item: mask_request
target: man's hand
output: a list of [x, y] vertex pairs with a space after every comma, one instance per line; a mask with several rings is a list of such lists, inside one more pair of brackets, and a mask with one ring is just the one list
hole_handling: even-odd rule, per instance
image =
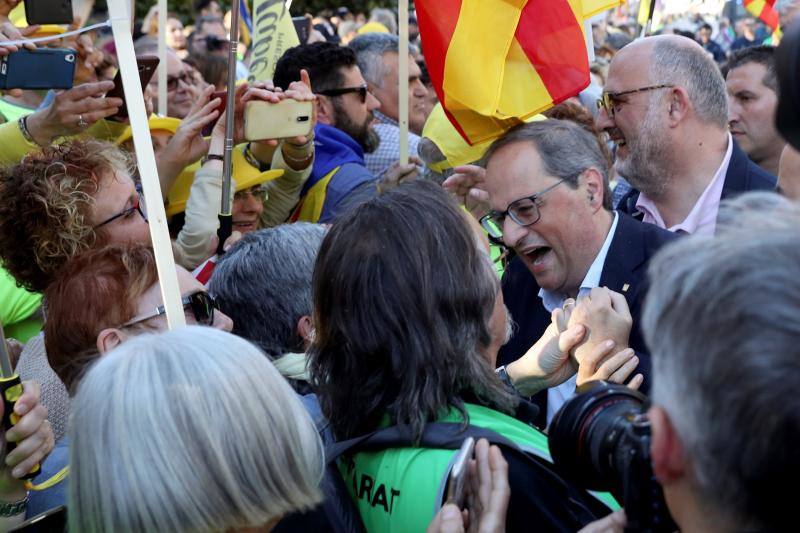
[[186, 117], [181, 121], [180, 125], [158, 158], [159, 177], [162, 184], [162, 194], [166, 195], [176, 177], [188, 166], [199, 160], [209, 151], [209, 141], [202, 137], [202, 129], [215, 120], [219, 115], [217, 108], [220, 102], [219, 97], [208, 101], [213, 91], [213, 86], [202, 91], [200, 98], [195, 102]]
[[379, 181], [377, 185], [379, 193], [385, 192], [402, 183], [415, 180], [419, 177], [418, 168], [425, 164], [416, 156], [410, 156], [408, 164], [403, 165], [398, 161], [392, 164], [385, 172], [383, 176]]
[[97, 121], [115, 114], [123, 103], [122, 99], [113, 97], [107, 98], [103, 96], [115, 86], [110, 80], [80, 85], [68, 90], [59, 92], [51, 105], [42, 110], [29, 115], [26, 122], [28, 129], [35, 142], [41, 146], [45, 146], [51, 143], [54, 138], [61, 136], [70, 136], [80, 134]]
[[[54, 447], [54, 437], [50, 424], [47, 420], [47, 409], [39, 403], [40, 389], [38, 383], [26, 380], [23, 384], [24, 391], [15, 404], [14, 411], [20, 418], [16, 425], [7, 431], [0, 441], [0, 445], [4, 451], [6, 444], [6, 440], [17, 442], [16, 448], [6, 456], [4, 462], [5, 468], [0, 469], [0, 501], [8, 502], [21, 499], [20, 494], [24, 497], [24, 491], [19, 478], [32, 470], [36, 464], [41, 463]], [[0, 402], [0, 416], [4, 407]]]
[[623, 533], [626, 525], [626, 518], [624, 510], [619, 510], [601, 519], [588, 524], [577, 533]]
[[470, 460], [469, 469], [469, 480], [466, 510], [461, 510], [454, 504], [444, 505], [427, 528], [427, 533], [462, 533], [466, 531], [482, 533], [500, 533], [505, 532], [506, 516], [510, 494], [510, 488], [508, 480], [508, 465], [497, 446], [490, 446], [486, 439], [479, 439], [475, 446], [474, 459]]
[[454, 173], [443, 182], [443, 187], [453, 194], [456, 197], [460, 204], [465, 206], [470, 213], [478, 220], [489, 211], [489, 197], [484, 187], [486, 170], [476, 165], [466, 165], [453, 168]]
[[[579, 365], [576, 385], [579, 386], [588, 381], [600, 380], [623, 384], [637, 367], [639, 360], [632, 349], [628, 348], [614, 353], [615, 341], [608, 340], [595, 345], [589, 353], [584, 356]], [[640, 387], [644, 379], [641, 373], [633, 377], [627, 386], [635, 391]]]
[[593, 288], [590, 294], [578, 298], [578, 302], [571, 314], [569, 324], [581, 324], [587, 328], [587, 335], [584, 343], [577, 347], [573, 352], [576, 363], [580, 365], [583, 358], [591, 354], [600, 343], [610, 340], [614, 342], [618, 351], [627, 347], [633, 320], [624, 296], [606, 288]]
[[520, 358], [506, 366], [506, 371], [520, 395], [530, 396], [542, 390], [559, 385], [576, 373], [578, 367], [570, 361], [569, 353], [584, 339], [586, 328], [580, 324], [573, 324], [563, 329], [567, 322], [564, 310], [560, 308], [554, 310], [552, 314], [552, 321], [540, 339]]
[[[244, 97], [248, 91], [249, 87], [246, 82], [236, 87], [235, 91], [234, 106], [234, 123], [233, 142], [234, 146], [244, 141], [244, 111], [246, 100]], [[216, 139], [220, 140], [224, 147], [225, 134], [226, 112], [223, 110], [212, 132], [212, 146]]]

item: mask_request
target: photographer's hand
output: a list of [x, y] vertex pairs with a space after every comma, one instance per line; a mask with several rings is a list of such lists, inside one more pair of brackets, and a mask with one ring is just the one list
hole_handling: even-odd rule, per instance
[[[589, 353], [584, 356], [579, 365], [576, 385], [579, 386], [588, 381], [600, 380], [623, 384], [638, 366], [639, 360], [633, 349], [627, 348], [615, 352], [615, 341], [608, 340], [594, 345]], [[635, 391], [640, 387], [644, 379], [641, 373], [633, 377], [627, 386]]]
[[592, 352], [598, 344], [610, 340], [614, 342], [617, 350], [621, 350], [627, 347], [633, 320], [624, 296], [604, 287], [591, 289], [590, 294], [578, 297], [578, 302], [571, 314], [568, 324], [583, 324], [587, 329], [587, 335], [584, 343], [577, 347], [573, 352], [576, 364], [580, 365], [583, 358]]

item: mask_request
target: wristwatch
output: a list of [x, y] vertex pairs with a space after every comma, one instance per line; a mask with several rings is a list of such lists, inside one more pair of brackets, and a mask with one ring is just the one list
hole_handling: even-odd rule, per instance
[[517, 390], [512, 381], [506, 370], [505, 364], [495, 369], [495, 373], [503, 384], [510, 390], [516, 393]]
[[18, 515], [23, 513], [26, 511], [29, 498], [28, 492], [24, 499], [14, 502], [6, 503], [8, 502], [0, 502], [0, 517], [10, 517]]

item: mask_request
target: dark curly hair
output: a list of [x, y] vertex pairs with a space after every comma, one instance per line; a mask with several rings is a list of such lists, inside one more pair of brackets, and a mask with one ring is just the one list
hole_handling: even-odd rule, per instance
[[102, 180], [109, 178], [114, 172], [130, 169], [130, 159], [111, 143], [90, 138], [70, 140], [60, 145], [50, 146], [24, 157], [20, 163], [0, 169], [0, 259], [4, 268], [26, 289], [36, 292], [43, 291], [61, 267], [79, 253], [102, 243], [102, 232], [96, 232], [89, 221], [94, 204], [94, 197]]
[[344, 47], [326, 41], [297, 46], [286, 50], [277, 63], [273, 79], [274, 85], [286, 89], [291, 82], [299, 81], [301, 68], [307, 70], [312, 84], [313, 92], [319, 92], [332, 89], [340, 88], [344, 82], [344, 76], [341, 69], [357, 65], [355, 51], [348, 47]]

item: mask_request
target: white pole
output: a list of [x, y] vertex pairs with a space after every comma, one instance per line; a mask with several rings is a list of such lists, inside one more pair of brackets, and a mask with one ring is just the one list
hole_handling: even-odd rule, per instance
[[588, 60], [590, 64], [595, 60], [595, 56], [593, 39], [592, 24], [591, 20], [584, 20], [584, 26], [585, 38], [587, 50]]
[[149, 221], [149, 226], [169, 329], [173, 329], [185, 325], [185, 320], [167, 223], [147, 119], [143, 95], [140, 84], [125, 0], [107, 0], [117, 54], [129, 116]]
[[409, 17], [408, 10], [408, 0], [399, 0], [398, 12], [399, 22], [399, 69], [398, 73], [399, 93], [398, 119], [399, 125], [399, 155], [401, 164], [408, 164], [408, 93], [409, 85], [408, 81], [409, 77], [408, 73], [409, 65], [408, 21]]
[[167, 69], [166, 50], [167, 12], [168, 8], [167, 4], [167, 0], [158, 0], [158, 56], [160, 60], [158, 72], [158, 114], [162, 116], [167, 116]]

